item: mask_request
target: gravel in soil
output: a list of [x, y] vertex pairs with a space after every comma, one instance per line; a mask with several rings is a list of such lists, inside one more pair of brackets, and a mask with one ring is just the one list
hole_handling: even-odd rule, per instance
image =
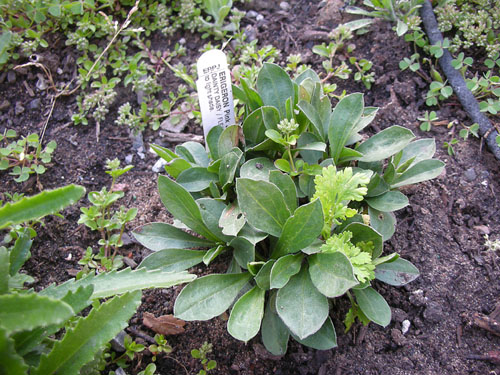
[[[484, 250], [484, 233], [496, 238], [500, 235], [500, 164], [474, 138], [456, 145], [454, 158], [439, 146], [451, 138], [448, 128], [435, 126], [430, 133], [420, 132], [416, 119], [424, 110], [425, 83], [418, 76], [398, 70], [398, 61], [411, 54], [409, 46], [395, 35], [388, 23], [376, 22], [369, 33], [355, 37], [356, 55], [374, 62], [376, 81], [370, 91], [353, 81], [338, 81], [340, 90], [364, 91], [366, 104], [381, 107], [370, 131], [374, 132], [394, 124], [406, 126], [419, 137], [435, 137], [438, 146], [437, 157], [446, 162], [446, 171], [435, 180], [404, 189], [411, 205], [397, 213], [398, 223], [396, 233], [385, 245], [386, 253], [396, 251], [419, 267], [422, 276], [405, 287], [396, 288], [376, 283], [376, 287], [392, 308], [393, 320], [387, 329], [371, 324], [367, 327], [355, 326], [347, 333], [343, 333], [343, 318], [348, 308], [347, 298], [336, 301], [331, 315], [337, 330], [338, 348], [327, 351], [316, 351], [291, 341], [286, 356], [275, 357], [266, 352], [258, 337], [245, 344], [234, 339], [227, 333], [225, 315], [207, 322], [187, 322], [184, 334], [168, 337], [173, 353], [157, 359], [158, 373], [163, 374], [195, 374], [201, 369], [198, 361], [191, 358], [190, 351], [208, 341], [214, 345], [210, 358], [217, 360], [217, 374], [389, 374], [393, 375], [454, 374], [487, 374], [497, 369], [489, 362], [466, 359], [469, 354], [483, 354], [500, 346], [499, 338], [469, 324], [473, 312], [489, 313], [494, 310], [500, 292], [498, 255]], [[75, 97], [67, 97], [57, 101], [45, 135], [46, 140], [56, 140], [58, 145], [51, 166], [39, 179], [44, 188], [53, 188], [70, 183], [81, 184], [91, 191], [110, 185], [110, 177], [104, 173], [105, 160], [117, 157], [136, 166], [119, 181], [125, 185], [126, 194], [121, 204], [139, 209], [137, 217], [127, 230], [150, 222], [171, 220], [160, 201], [156, 186], [157, 174], [151, 170], [157, 158], [147, 150], [150, 142], [170, 147], [174, 146], [156, 133], [145, 131], [143, 148], [139, 149], [127, 130], [112, 123], [119, 104], [114, 105], [106, 122], [102, 123], [98, 142], [94, 126], [72, 126], [70, 117], [76, 106]], [[320, 60], [309, 51], [317, 42], [310, 31], [329, 31], [342, 17], [334, 7], [320, 8], [320, 1], [296, 0], [282, 6], [277, 2], [255, 1], [245, 6], [263, 15], [261, 23], [248, 23], [261, 45], [272, 43], [286, 54], [299, 53], [320, 72]], [[86, 199], [64, 211], [64, 218], [49, 217], [38, 231], [25, 271], [36, 278], [35, 289], [39, 290], [54, 282], [59, 283], [69, 278], [79, 267], [78, 262], [88, 245], [96, 247], [99, 236], [78, 224], [79, 208], [87, 204]], [[9, 72], [0, 84], [0, 130], [12, 128], [23, 134], [40, 131], [50, 109], [50, 91], [36, 89], [37, 70], [30, 68], [21, 73]], [[141, 307], [130, 323], [135, 331], [154, 336], [153, 332], [142, 324], [142, 314], [146, 311], [157, 316], [172, 313], [174, 301], [182, 286], [145, 292]], [[8, 173], [1, 172], [0, 197], [6, 192], [38, 193], [33, 179], [17, 185]], [[440, 119], [465, 121], [467, 116], [452, 99], [439, 112]], [[132, 241], [122, 248], [122, 254], [139, 263], [149, 252]], [[196, 36], [188, 36], [189, 46], [187, 61], [194, 62], [203, 42]], [[166, 94], [180, 82], [166, 72], [161, 82]], [[75, 57], [73, 50], [59, 50], [49, 47], [48, 54], [56, 56], [60, 52]], [[200, 134], [202, 130], [189, 123], [187, 132]], [[208, 271], [199, 267], [190, 271], [200, 275]], [[131, 372], [136, 373], [144, 366], [136, 362]], [[157, 43], [172, 43], [159, 37]], [[215, 263], [212, 270], [222, 267], [222, 263]], [[54, 62], [65, 60], [60, 56]]]

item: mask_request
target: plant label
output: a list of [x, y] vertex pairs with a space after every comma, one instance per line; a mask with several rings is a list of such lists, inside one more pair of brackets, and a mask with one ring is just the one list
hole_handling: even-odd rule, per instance
[[235, 123], [234, 108], [230, 72], [227, 65], [227, 60], [225, 54], [220, 50], [211, 50], [206, 52], [198, 59], [197, 66], [198, 77], [197, 86], [203, 126], [205, 138], [212, 127], [219, 125], [225, 128]]

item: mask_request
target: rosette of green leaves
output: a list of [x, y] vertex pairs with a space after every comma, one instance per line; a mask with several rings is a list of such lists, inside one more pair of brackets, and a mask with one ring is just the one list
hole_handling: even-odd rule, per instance
[[[382, 256], [383, 244], [394, 233], [395, 217], [393, 212], [408, 205], [408, 199], [396, 188], [437, 177], [445, 165], [432, 157], [435, 151], [434, 140], [415, 140], [412, 131], [399, 126], [392, 126], [367, 139], [359, 133], [374, 119], [376, 108], [365, 107], [361, 93], [344, 96], [333, 109], [317, 75], [310, 69], [293, 80], [279, 66], [265, 63], [259, 73], [256, 90], [243, 79], [241, 88], [234, 87], [233, 92], [245, 106], [242, 126], [213, 127], [207, 136], [206, 147], [191, 141], [180, 145], [173, 151], [157, 146], [152, 147], [166, 162], [165, 170], [172, 178], [160, 175], [158, 183], [161, 200], [175, 219], [173, 224], [153, 223], [137, 229], [133, 234], [143, 245], [155, 251], [140, 264], [144, 268], [180, 271], [203, 262], [207, 265], [224, 252], [228, 263], [226, 273], [212, 274], [199, 278], [184, 288], [176, 300], [174, 314], [183, 320], [209, 320], [232, 307], [228, 323], [228, 332], [238, 340], [248, 341], [257, 335], [262, 327], [262, 340], [267, 349], [274, 354], [285, 354], [290, 335], [300, 343], [319, 349], [327, 349], [336, 346], [335, 330], [329, 315], [329, 299], [347, 294], [353, 304], [345, 323], [348, 327], [357, 316], [364, 323], [371, 321], [386, 327], [390, 321], [390, 309], [384, 299], [369, 283], [376, 278], [391, 285], [404, 285], [418, 276], [418, 269], [397, 254]], [[201, 236], [185, 233], [186, 227]]]

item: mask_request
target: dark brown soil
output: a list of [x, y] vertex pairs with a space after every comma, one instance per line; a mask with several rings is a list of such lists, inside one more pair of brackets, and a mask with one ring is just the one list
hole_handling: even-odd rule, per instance
[[[453, 134], [444, 126], [435, 126], [429, 134], [419, 130], [417, 118], [427, 109], [424, 104], [425, 84], [419, 76], [398, 69], [399, 60], [412, 54], [410, 47], [392, 31], [390, 25], [378, 21], [368, 33], [355, 38], [355, 56], [373, 61], [377, 80], [371, 90], [353, 81], [338, 81], [339, 90], [364, 91], [366, 104], [381, 107], [370, 132], [396, 124], [409, 128], [419, 137], [436, 137], [437, 157], [446, 162], [446, 171], [434, 180], [406, 189], [411, 205], [397, 213], [398, 223], [396, 233], [386, 245], [386, 252], [396, 251], [419, 267], [422, 276], [405, 287], [396, 288], [376, 283], [377, 288], [393, 309], [393, 322], [385, 329], [371, 323], [367, 328], [357, 325], [344, 335], [342, 319], [348, 307], [348, 300], [336, 300], [332, 315], [338, 337], [338, 348], [320, 352], [291, 342], [286, 355], [280, 358], [268, 355], [258, 337], [245, 344], [234, 339], [227, 333], [224, 317], [205, 322], [187, 322], [185, 333], [167, 338], [174, 351], [167, 357], [159, 355], [157, 362], [159, 374], [196, 374], [201, 368], [200, 363], [191, 358], [190, 351], [208, 341], [214, 345], [210, 358], [217, 361], [217, 374], [326, 374], [453, 375], [498, 373], [496, 366], [486, 361], [466, 359], [471, 354], [482, 354], [500, 347], [500, 339], [470, 324], [470, 316], [475, 312], [489, 314], [495, 309], [500, 294], [498, 254], [485, 251], [483, 235], [488, 232], [491, 238], [500, 239], [500, 163], [474, 138], [454, 146], [456, 155], [452, 158], [441, 145], [459, 134]], [[40, 179], [43, 188], [54, 188], [70, 183], [82, 184], [89, 192], [110, 184], [110, 177], [104, 173], [105, 160], [117, 157], [125, 164], [125, 156], [132, 155], [135, 168], [122, 178], [127, 190], [121, 205], [138, 208], [139, 214], [127, 230], [154, 221], [169, 221], [169, 216], [160, 201], [156, 186], [157, 174], [151, 170], [157, 158], [147, 150], [151, 142], [171, 147], [176, 146], [152, 131], [144, 132], [144, 159], [140, 158], [126, 129], [113, 123], [120, 99], [113, 106], [106, 122], [101, 125], [99, 143], [96, 138], [94, 125], [75, 126], [70, 123], [72, 111], [76, 108], [75, 96], [57, 100], [44, 139], [58, 141], [52, 164]], [[88, 246], [97, 247], [97, 234], [78, 224], [79, 208], [89, 203], [84, 198], [80, 203], [66, 210], [63, 218], [49, 217], [38, 231], [25, 271], [36, 278], [35, 289], [39, 290], [51, 283], [67, 280], [80, 267], [77, 263]], [[283, 61], [287, 54], [299, 53], [320, 72], [320, 59], [311, 53], [311, 47], [320, 41], [307, 37], [307, 31], [329, 31], [337, 22], [329, 7], [319, 8], [320, 0], [290, 0], [290, 11], [280, 10], [279, 3], [258, 1], [246, 5], [247, 10], [256, 9], [265, 19], [257, 24], [247, 18], [244, 22], [254, 26], [260, 45], [272, 44], [283, 51]], [[10, 104], [0, 112], [0, 131], [10, 127], [22, 134], [40, 131], [50, 107], [50, 92], [35, 90], [37, 71], [33, 67], [24, 74], [16, 73], [16, 81], [9, 83], [5, 75], [0, 74], [0, 102], [5, 100]], [[150, 336], [155, 334], [142, 324], [142, 314], [147, 311], [157, 316], [172, 313], [174, 301], [182, 286], [145, 292], [142, 305], [130, 323], [133, 329]], [[29, 195], [39, 192], [33, 178], [23, 184], [16, 184], [7, 172], [0, 173], [0, 199], [5, 192], [22, 192]], [[456, 120], [469, 125], [466, 114], [452, 98], [438, 110], [439, 117], [447, 123]], [[149, 251], [132, 242], [122, 248], [122, 254], [139, 262]], [[196, 35], [189, 37], [187, 62], [196, 62], [203, 41]], [[180, 82], [166, 71], [162, 79], [165, 95]], [[135, 374], [151, 360], [146, 356], [127, 371]], [[401, 332], [403, 320], [409, 320], [411, 324], [407, 334]], [[201, 134], [201, 130], [191, 123], [187, 132]], [[56, 56], [62, 50], [51, 47], [46, 53]], [[203, 266], [190, 271], [199, 274], [207, 272]], [[173, 43], [158, 36], [156, 43]], [[15, 114], [16, 105], [24, 107], [22, 113]], [[34, 96], [29, 95], [26, 85], [34, 89]], [[37, 99], [41, 100], [39, 107], [31, 104]], [[143, 340], [131, 332], [137, 342]], [[76, 52], [66, 49], [65, 54]]]

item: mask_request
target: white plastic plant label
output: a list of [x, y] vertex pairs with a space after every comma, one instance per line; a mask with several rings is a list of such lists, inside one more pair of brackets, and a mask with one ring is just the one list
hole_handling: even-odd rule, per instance
[[225, 54], [220, 50], [211, 50], [204, 53], [199, 59], [197, 63], [197, 70], [198, 74], [197, 87], [205, 138], [212, 127], [219, 125], [225, 128], [235, 123], [233, 97], [232, 92], [230, 72], [227, 65], [227, 60]]

